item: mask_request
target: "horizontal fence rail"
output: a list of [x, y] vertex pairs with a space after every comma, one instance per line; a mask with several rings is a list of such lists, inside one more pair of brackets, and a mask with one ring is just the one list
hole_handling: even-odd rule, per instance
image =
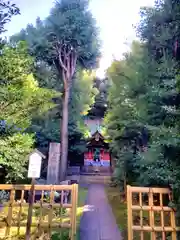
[[8, 184], [2, 185], [1, 183], [0, 188], [0, 194], [3, 194], [4, 200], [0, 206], [0, 239], [39, 239], [40, 236], [43, 239], [51, 239], [51, 236], [55, 233], [60, 236], [69, 235], [69, 239], [73, 240], [75, 236], [76, 232], [76, 216], [78, 193], [78, 184], [68, 185], [12, 185]]
[[180, 226], [177, 226], [176, 219], [176, 210], [170, 207], [169, 208], [169, 204], [172, 200], [172, 193], [170, 189], [166, 188], [159, 188], [137, 187], [132, 187], [128, 185], [127, 188], [127, 200], [128, 222], [128, 240], [138, 239], [143, 240], [170, 240], [170, 239], [174, 240], [178, 239], [177, 234], [180, 230]]

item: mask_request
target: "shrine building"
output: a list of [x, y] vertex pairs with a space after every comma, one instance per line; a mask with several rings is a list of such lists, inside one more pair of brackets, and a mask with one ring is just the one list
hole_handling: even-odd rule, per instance
[[91, 135], [87, 140], [86, 145], [86, 149], [87, 149], [84, 153], [84, 163], [83, 170], [90, 173], [95, 171], [100, 172], [110, 172], [111, 168], [111, 160], [110, 156], [109, 145], [104, 137], [101, 132], [101, 128], [102, 120], [100, 119], [96, 119], [92, 120], [86, 120], [85, 124], [89, 127], [91, 134]]

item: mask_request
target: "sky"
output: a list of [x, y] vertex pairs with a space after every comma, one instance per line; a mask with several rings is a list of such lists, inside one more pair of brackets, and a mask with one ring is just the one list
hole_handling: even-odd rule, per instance
[[[96, 18], [97, 24], [100, 29], [100, 37], [102, 41], [102, 57], [100, 63], [100, 67], [97, 71], [97, 76], [103, 77], [105, 71], [110, 65], [114, 57], [115, 58], [120, 59], [123, 53], [127, 50], [129, 45], [132, 40], [136, 38], [135, 31], [133, 27], [139, 20], [139, 10], [141, 6], [152, 6], [154, 1], [155, 0], [91, 0], [90, 4], [90, 8], [92, 12], [94, 17]], [[13, 17], [11, 22], [7, 26], [8, 31], [7, 33], [9, 36], [19, 31], [23, 28], [25, 28], [28, 23], [35, 23], [35, 21], [38, 16], [43, 19], [47, 16], [50, 10], [54, 3], [54, 0], [11, 0], [12, 2], [17, 4], [21, 11], [21, 15]]]

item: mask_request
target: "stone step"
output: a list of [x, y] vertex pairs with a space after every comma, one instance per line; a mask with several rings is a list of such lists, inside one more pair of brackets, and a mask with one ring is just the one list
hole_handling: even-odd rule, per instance
[[98, 172], [102, 174], [102, 175], [105, 174], [105, 175], [107, 174], [111, 174], [112, 172], [112, 171], [111, 167], [99, 166], [94, 167], [96, 166], [84, 166], [81, 168], [81, 172], [84, 173], [88, 173], [92, 174]]
[[83, 183], [84, 184], [91, 184], [95, 183], [104, 184], [110, 184], [111, 182], [111, 175], [70, 175], [72, 176], [67, 176], [66, 179], [67, 180], [75, 181], [81, 184]]
[[80, 167], [78, 166], [69, 166], [67, 171], [67, 175], [71, 176], [72, 175], [79, 175], [80, 173]]
[[80, 178], [80, 183], [84, 183], [91, 184], [95, 183], [106, 184], [110, 184], [111, 182], [111, 176], [103, 176], [91, 175], [93, 176], [85, 175], [81, 175]]

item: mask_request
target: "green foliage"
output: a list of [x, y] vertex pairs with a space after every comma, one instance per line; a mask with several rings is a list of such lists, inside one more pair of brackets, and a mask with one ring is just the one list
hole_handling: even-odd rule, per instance
[[1, 98], [0, 107], [0, 120], [6, 120], [7, 123], [11, 125], [14, 124], [17, 128], [25, 129], [30, 123], [32, 116], [35, 116], [46, 111], [53, 106], [53, 102], [47, 101], [52, 98], [56, 93], [45, 89], [38, 88], [38, 82], [34, 78], [31, 72], [31, 68], [33, 63], [33, 59], [29, 56], [23, 43], [20, 43], [15, 49], [9, 46], [5, 46], [2, 50], [2, 54], [0, 60], [0, 87], [1, 85], [0, 94], [0, 100]]
[[99, 51], [98, 32], [95, 26], [95, 21], [92, 16], [91, 12], [89, 10], [89, 1], [85, 0], [71, 0], [67, 2], [66, 0], [57, 1], [55, 7], [51, 11], [50, 15], [47, 19], [45, 25], [48, 27], [50, 40], [51, 44], [57, 43], [57, 39], [59, 41], [64, 40], [64, 44], [70, 45], [76, 52], [78, 56], [78, 61], [83, 67], [87, 68], [91, 68], [92, 66], [96, 66], [97, 57], [99, 57]]
[[109, 94], [109, 111], [106, 117], [107, 126], [107, 130], [111, 140], [111, 149], [116, 162], [115, 176], [124, 188], [124, 183], [148, 186], [158, 186], [169, 187], [173, 189], [175, 202], [179, 208], [180, 171], [179, 152], [180, 154], [179, 141], [179, 75], [178, 71], [179, 59], [179, 49], [174, 49], [174, 45], [179, 36], [178, 25], [180, 11], [178, 1], [166, 1], [158, 3], [155, 7], [142, 10], [141, 22], [138, 27], [138, 35], [143, 39], [143, 43], [133, 42], [131, 52], [124, 55], [124, 59], [120, 61], [114, 61], [108, 71], [108, 76], [112, 82]]
[[69, 123], [68, 127], [69, 133], [69, 150], [71, 153], [75, 152], [80, 155], [85, 151], [86, 144], [84, 139], [88, 134], [88, 130], [84, 123], [84, 121], [83, 116], [87, 115], [88, 111], [93, 104], [95, 99], [96, 94], [98, 93], [97, 89], [93, 87], [94, 78], [95, 78], [94, 74], [88, 71], [85, 71], [79, 70], [76, 75], [76, 77], [74, 83], [72, 87], [72, 92], [69, 107]]
[[[88, 131], [84, 124], [83, 116], [86, 115], [91, 106], [94, 102], [95, 97], [98, 92], [96, 88], [93, 87], [94, 78], [94, 74], [88, 71], [84, 71], [79, 69], [75, 77], [73, 87], [72, 85], [71, 95], [69, 103], [69, 122], [68, 126], [69, 132], [69, 152], [74, 153], [82, 154], [85, 148], [85, 144], [84, 137], [88, 135]], [[54, 108], [49, 111], [44, 115], [39, 117], [33, 118], [32, 124], [30, 128], [30, 132], [36, 132], [37, 141], [36, 142], [38, 147], [43, 147], [48, 148], [48, 143], [53, 141], [58, 142], [60, 141], [60, 135], [61, 113], [60, 115], [61, 109], [61, 97], [58, 101], [58, 106]], [[47, 80], [48, 85], [43, 85], [48, 87], [52, 80], [54, 82], [54, 88], [58, 87], [58, 78], [53, 80], [50, 76]], [[40, 83], [42, 83], [41, 79], [38, 78]]]
[[11, 136], [6, 136], [5, 138], [1, 138], [0, 141], [0, 165], [3, 166], [6, 172], [6, 177], [8, 181], [13, 181], [19, 179], [25, 178], [27, 174], [27, 169], [28, 155], [32, 149], [34, 142], [34, 140], [33, 135], [19, 133], [15, 133]]
[[45, 60], [50, 64], [56, 64], [56, 61], [58, 61], [58, 54], [55, 49], [56, 49], [57, 45], [63, 41], [63, 45], [71, 46], [75, 51], [78, 57], [78, 66], [82, 66], [84, 68], [90, 69], [97, 66], [97, 59], [100, 53], [99, 52], [100, 44], [98, 36], [98, 29], [96, 28], [96, 24], [89, 9], [89, 1], [85, 0], [72, 0], [68, 1], [64, 0], [62, 1], [57, 1], [55, 5], [51, 10], [50, 14], [43, 22], [38, 18], [35, 26], [29, 24], [26, 29], [22, 30], [19, 34], [11, 37], [11, 42], [17, 42], [20, 40], [26, 40], [31, 52], [39, 59]]
[[89, 109], [88, 115], [91, 119], [99, 117], [99, 118], [103, 118], [106, 110], [107, 108], [107, 100], [108, 90], [110, 86], [110, 83], [108, 78], [100, 79], [96, 77], [95, 81], [94, 82], [94, 87], [98, 89], [99, 93], [97, 94], [95, 98], [95, 102], [90, 110]]
[[31, 123], [32, 117], [40, 115], [47, 111], [54, 106], [54, 104], [51, 99], [58, 94], [54, 91], [38, 87], [38, 83], [34, 78], [32, 73], [33, 65], [33, 58], [28, 55], [26, 47], [24, 43], [20, 43], [15, 47], [6, 45], [2, 48], [0, 62], [0, 124], [1, 122], [0, 131], [1, 138], [0, 141], [0, 165], [3, 167], [6, 174], [6, 181], [12, 181], [20, 178], [24, 178], [25, 176], [27, 164], [27, 156], [33, 148], [34, 142], [34, 136], [31, 134], [24, 133], [26, 129]]
[[[20, 14], [20, 11], [18, 7], [14, 4], [13, 4], [9, 2], [11, 1], [1, 0], [0, 5], [0, 35], [6, 31], [5, 26], [6, 22], [7, 23], [11, 20], [12, 16]], [[0, 42], [2, 45], [2, 40], [0, 37]]]

